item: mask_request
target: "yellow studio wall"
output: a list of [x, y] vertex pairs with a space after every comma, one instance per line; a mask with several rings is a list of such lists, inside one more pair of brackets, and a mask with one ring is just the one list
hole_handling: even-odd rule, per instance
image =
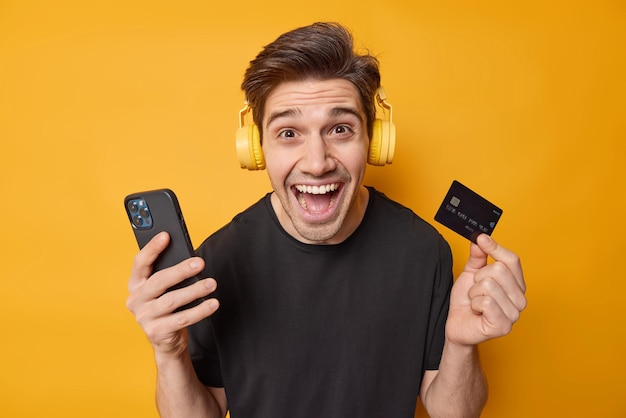
[[[126, 193], [165, 186], [178, 193], [195, 245], [269, 190], [266, 174], [240, 170], [234, 152], [234, 134], [243, 97], [238, 88], [245, 67], [261, 47], [286, 30], [318, 20], [337, 20], [351, 27], [358, 42], [380, 57], [384, 84], [399, 132], [396, 159], [390, 167], [369, 169], [367, 181], [431, 221], [452, 179], [458, 179], [504, 208], [504, 214], [493, 237], [521, 254], [527, 276], [529, 305], [510, 336], [483, 344], [481, 353], [492, 391], [483, 417], [625, 417], [626, 351], [623, 263], [625, 188], [626, 7], [619, 1], [574, 2], [414, 1], [361, 2], [321, 0], [312, 5], [281, 1], [235, 3], [138, 1], [0, 1], [0, 89], [1, 275], [0, 417], [156, 417], [153, 398], [155, 373], [149, 345], [125, 305], [127, 278], [136, 246], [121, 203]], [[468, 243], [436, 224], [451, 244], [458, 272], [468, 255]]]

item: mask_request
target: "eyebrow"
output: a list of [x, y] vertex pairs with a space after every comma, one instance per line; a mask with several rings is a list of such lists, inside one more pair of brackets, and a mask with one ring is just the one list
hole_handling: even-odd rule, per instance
[[283, 111], [279, 111], [273, 112], [269, 115], [266, 125], [266, 126], [270, 126], [272, 122], [278, 119], [286, 117], [293, 117], [301, 113], [300, 109], [294, 108], [292, 109], [288, 109]]
[[355, 116], [358, 120], [362, 122], [362, 117], [360, 113], [359, 113], [357, 109], [350, 107], [336, 107], [331, 110], [330, 115], [331, 117], [335, 117], [345, 115], [347, 114]]
[[[268, 117], [266, 124], [266, 126], [270, 126], [274, 121], [281, 118], [290, 117], [301, 115], [301, 111], [297, 108], [287, 109], [287, 110], [272, 112]], [[341, 116], [346, 114], [355, 116], [360, 122], [363, 122], [362, 116], [360, 114], [357, 109], [350, 107], [335, 107], [330, 110], [329, 115], [331, 117], [336, 117]]]

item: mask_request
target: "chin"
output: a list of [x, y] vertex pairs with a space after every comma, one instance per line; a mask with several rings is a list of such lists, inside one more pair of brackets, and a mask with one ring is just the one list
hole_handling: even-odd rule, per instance
[[337, 236], [341, 230], [342, 220], [336, 219], [327, 223], [314, 225], [297, 222], [294, 223], [294, 227], [297, 232], [304, 241], [305, 242], [313, 244], [332, 244], [337, 243]]

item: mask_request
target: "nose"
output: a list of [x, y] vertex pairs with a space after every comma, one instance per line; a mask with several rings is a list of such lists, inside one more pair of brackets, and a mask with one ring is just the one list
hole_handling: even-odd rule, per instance
[[299, 169], [303, 172], [315, 176], [320, 176], [336, 169], [336, 161], [332, 155], [332, 150], [328, 143], [324, 139], [321, 135], [317, 135], [307, 138], [305, 145], [302, 149], [302, 153], [299, 165]]

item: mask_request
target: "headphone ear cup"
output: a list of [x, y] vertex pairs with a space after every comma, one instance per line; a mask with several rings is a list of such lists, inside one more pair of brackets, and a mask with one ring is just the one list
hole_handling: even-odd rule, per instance
[[392, 163], [395, 152], [395, 141], [396, 131], [395, 126], [392, 122], [380, 119], [375, 119], [373, 126], [372, 137], [370, 140], [370, 144], [368, 154], [368, 163], [375, 166], [383, 166]]
[[255, 124], [248, 124], [236, 130], [236, 149], [241, 168], [246, 168], [249, 170], [263, 170], [265, 167], [265, 163], [261, 145], [259, 130]]

